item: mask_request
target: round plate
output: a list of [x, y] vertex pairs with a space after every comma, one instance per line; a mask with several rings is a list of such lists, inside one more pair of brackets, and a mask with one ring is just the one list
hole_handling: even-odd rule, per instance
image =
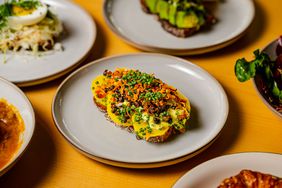
[[252, 0], [231, 0], [219, 2], [218, 6], [214, 14], [218, 20], [218, 22], [212, 26], [210, 30], [206, 31], [201, 31], [198, 33], [185, 39], [176, 37], [167, 32], [162, 28], [160, 23], [151, 15], [147, 14], [141, 9], [140, 0], [104, 0], [104, 16], [106, 21], [112, 30], [119, 36], [127, 42], [136, 47], [148, 51], [160, 52], [177, 55], [187, 55], [204, 53], [221, 48], [234, 42], [242, 36], [250, 25], [254, 17], [255, 13], [254, 4]]
[[9, 102], [11, 104], [16, 107], [20, 114], [23, 120], [25, 125], [25, 129], [22, 135], [22, 143], [19, 149], [18, 150], [9, 162], [2, 168], [0, 168], [0, 176], [4, 174], [16, 161], [23, 153], [27, 147], [32, 137], [34, 131], [35, 123], [35, 118], [33, 109], [31, 104], [28, 99], [25, 95], [18, 87], [6, 80], [0, 77], [0, 99], [3, 98]]
[[[42, 83], [56, 78], [70, 71], [86, 58], [94, 43], [96, 36], [96, 27], [92, 18], [81, 8], [70, 1], [66, 0], [62, 0], [58, 1], [54, 0], [43, 0], [43, 2], [50, 5], [54, 13], [58, 15], [64, 26], [67, 34], [61, 40], [64, 50], [61, 52], [56, 52], [41, 56], [9, 54], [6, 55], [7, 63], [0, 62], [0, 76], [20, 86], [27, 86]], [[0, 54], [1, 62], [4, 58], [4, 54]]]
[[275, 176], [282, 177], [282, 155], [278, 154], [253, 152], [254, 153], [242, 153], [223, 156], [210, 160], [201, 164], [185, 174], [184, 176], [179, 179], [173, 187], [174, 188], [181, 188], [185, 187], [194, 188], [205, 188], [216, 187], [225, 179], [238, 174], [241, 170], [246, 169], [263, 173], [270, 174]]
[[[282, 114], [277, 111], [268, 101], [264, 95], [262, 94], [263, 92], [262, 88], [260, 87], [261, 77], [259, 76], [255, 76], [255, 79], [254, 77], [253, 82], [255, 86], [255, 88], [258, 94], [266, 106], [273, 112], [281, 118], [282, 118]], [[277, 39], [273, 41], [264, 48], [263, 51], [269, 55], [271, 59], [271, 60], [275, 60], [277, 57], [276, 52], [276, 48], [278, 44], [278, 39]]]
[[[149, 163], [128, 163], [120, 162], [109, 160], [102, 158], [97, 157], [84, 152], [81, 150], [77, 150], [83, 153], [87, 156], [93, 159], [106, 164], [119, 167], [130, 168], [138, 169], [157, 168], [172, 165], [182, 162], [191, 158], [197, 155], [205, 150], [209, 147], [216, 141], [220, 134], [218, 136], [206, 145], [198, 150], [185, 156], [178, 158], [161, 162]], [[76, 147], [73, 148], [77, 149]]]
[[[165, 161], [185, 156], [194, 152], [211, 142], [221, 131], [225, 123], [228, 113], [228, 102], [225, 92], [217, 81], [205, 71], [193, 64], [184, 60], [170, 56], [158, 54], [144, 54], [132, 54], [102, 59], [89, 64], [81, 68], [68, 77], [60, 86], [53, 101], [52, 111], [54, 120], [60, 132], [64, 135], [67, 140], [84, 153], [92, 156], [114, 161], [126, 163], [153, 163]], [[190, 128], [186, 133], [176, 136], [173, 140], [160, 144], [154, 144], [141, 140], [137, 140], [133, 134], [114, 126], [111, 122], [107, 121], [103, 113], [100, 112], [94, 103], [91, 91], [91, 82], [97, 76], [102, 74], [105, 69], [114, 70], [119, 67], [125, 67], [140, 70], [149, 73], [153, 73], [164, 82], [177, 88], [186, 96], [190, 99], [192, 108], [192, 118], [190, 122]]]

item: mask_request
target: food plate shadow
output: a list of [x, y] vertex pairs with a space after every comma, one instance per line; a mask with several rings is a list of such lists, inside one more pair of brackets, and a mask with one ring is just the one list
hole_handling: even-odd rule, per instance
[[188, 132], [192, 130], [198, 129], [201, 128], [201, 123], [199, 117], [199, 113], [197, 107], [195, 107], [191, 102], [190, 106], [191, 104], [191, 118], [188, 122], [187, 120], [188, 126]]
[[[108, 45], [107, 41], [108, 41], [105, 35], [106, 32], [101, 25], [98, 20], [95, 20], [97, 31], [97, 35], [96, 40], [92, 48], [89, 53], [88, 57], [86, 59], [80, 66], [82, 66], [97, 59], [99, 59], [105, 56], [105, 50], [107, 45]], [[94, 20], [93, 16], [92, 19]]]
[[229, 107], [229, 113], [225, 126], [217, 139], [211, 146], [197, 156], [185, 161], [167, 168], [169, 169], [168, 172], [171, 171], [177, 173], [181, 172], [185, 173], [186, 171], [191, 169], [200, 164], [208, 160], [225, 154], [230, 152], [228, 150], [235, 144], [240, 134], [241, 129], [240, 114], [241, 114], [240, 109], [238, 104], [232, 95], [230, 91], [225, 88], [224, 89], [228, 97]]
[[[51, 137], [49, 132], [46, 128], [46, 124], [37, 116], [36, 120], [37, 120], [34, 134], [29, 146], [28, 146], [27, 150], [11, 170], [1, 177], [0, 182], [1, 187], [11, 188], [22, 187], [37, 187], [44, 177], [48, 176], [49, 171], [55, 163], [56, 159], [56, 151], [55, 147], [54, 142]], [[17, 178], [15, 181], [15, 176]]]
[[241, 38], [232, 44], [228, 46], [221, 49], [203, 54], [197, 55], [190, 55], [185, 57], [191, 57], [195, 58], [204, 59], [210, 57], [215, 57], [224, 55], [230, 55], [234, 53], [239, 51], [244, 52], [249, 46], [255, 44], [253, 43], [262, 37], [266, 31], [267, 26], [268, 28], [267, 16], [264, 9], [259, 1], [254, 1], [255, 8], [256, 14], [255, 12], [255, 17], [252, 23], [248, 29], [247, 30], [245, 35]]

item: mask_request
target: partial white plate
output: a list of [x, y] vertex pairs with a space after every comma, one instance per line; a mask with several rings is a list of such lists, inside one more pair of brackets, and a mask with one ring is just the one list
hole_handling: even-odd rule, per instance
[[[266, 106], [275, 114], [281, 118], [282, 118], [282, 113], [278, 112], [272, 105], [272, 104], [268, 102], [268, 99], [264, 96], [263, 92], [264, 93], [263, 89], [261, 87], [261, 83], [260, 85], [261, 79], [261, 77], [259, 76], [255, 76], [255, 78], [253, 80], [254, 85], [257, 92], [260, 97]], [[275, 61], [277, 58], [276, 50], [278, 43], [278, 38], [267, 45], [263, 50], [266, 54], [268, 54], [271, 59], [271, 60]]]
[[26, 149], [32, 137], [34, 131], [35, 123], [35, 118], [33, 109], [31, 104], [28, 99], [25, 95], [18, 87], [6, 80], [0, 77], [0, 99], [2, 98], [6, 99], [9, 103], [16, 107], [20, 114], [23, 120], [25, 125], [25, 129], [22, 135], [22, 143], [19, 149], [18, 150], [9, 162], [2, 168], [0, 168], [0, 176], [2, 175], [16, 162]]
[[[52, 53], [48, 55], [37, 57], [25, 55], [8, 54], [6, 57], [7, 63], [3, 64], [4, 55], [0, 53], [0, 76], [18, 85], [23, 86], [34, 85], [54, 79], [71, 70], [84, 60], [94, 44], [96, 36], [96, 27], [94, 22], [90, 15], [84, 10], [70, 1], [66, 0], [43, 0], [44, 3], [51, 5], [51, 8], [55, 14], [57, 14], [59, 18], [63, 23], [66, 29], [67, 33], [65, 37], [61, 41], [65, 51]], [[0, 0], [1, 3], [4, 0]]]
[[140, 0], [104, 0], [104, 16], [106, 21], [112, 30], [114, 32], [124, 40], [135, 47], [148, 51], [160, 52], [177, 55], [187, 55], [204, 53], [218, 49], [230, 44], [240, 38], [251, 24], [255, 14], [255, 7], [252, 0], [227, 0], [219, 3], [218, 7], [214, 14], [218, 19], [218, 23], [214, 24], [209, 31], [203, 31], [185, 39], [178, 38], [168, 33], [162, 28], [160, 23], [151, 15], [144, 13], [141, 8]]
[[[78, 149], [89, 156], [97, 157], [113, 161], [127, 163], [138, 163], [140, 164], [161, 162], [182, 157], [192, 153], [203, 147], [213, 140], [221, 131], [225, 123], [228, 113], [228, 103], [226, 95], [220, 84], [210, 75], [199, 67], [185, 60], [165, 55], [140, 53], [142, 54], [132, 54], [113, 57], [98, 60], [81, 68], [68, 77], [60, 86], [55, 96], [52, 107], [52, 111], [54, 120], [58, 129], [68, 141]], [[154, 73], [156, 77], [177, 88], [186, 96], [190, 99], [192, 107], [192, 118], [190, 122], [190, 128], [186, 133], [176, 136], [173, 140], [160, 144], [154, 144], [141, 140], [136, 140], [135, 135], [116, 127], [104, 117], [104, 114], [100, 112], [94, 103], [91, 91], [91, 82], [97, 76], [102, 74], [105, 69], [114, 70], [119, 67], [125, 67], [140, 70], [149, 73]]]
[[246, 169], [274, 175], [282, 178], [282, 155], [278, 154], [266, 153], [252, 152], [250, 153], [242, 153], [223, 156], [210, 160], [201, 164], [185, 174], [184, 176], [179, 179], [173, 187], [174, 188], [182, 188], [186, 187], [193, 188], [215, 188], [225, 179], [238, 174], [241, 170]]

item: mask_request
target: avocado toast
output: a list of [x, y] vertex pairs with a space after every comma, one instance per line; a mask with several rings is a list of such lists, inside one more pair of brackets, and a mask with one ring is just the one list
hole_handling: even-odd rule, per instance
[[142, 9], [147, 13], [156, 15], [162, 26], [166, 31], [178, 37], [186, 38], [192, 35], [197, 32], [201, 29], [207, 26], [214, 24], [216, 21], [215, 17], [207, 11], [204, 5], [201, 0], [141, 0]]
[[109, 120], [118, 126], [124, 128], [133, 133], [135, 133], [138, 139], [143, 139], [149, 142], [153, 142], [157, 143], [166, 141], [172, 134], [185, 132], [187, 128], [187, 121], [190, 117], [190, 104], [188, 99], [176, 89], [164, 83], [153, 75], [141, 72], [137, 70], [122, 69], [117, 69], [113, 72], [105, 70], [103, 74], [95, 78], [92, 82], [92, 90], [94, 102], [101, 111], [106, 113]]

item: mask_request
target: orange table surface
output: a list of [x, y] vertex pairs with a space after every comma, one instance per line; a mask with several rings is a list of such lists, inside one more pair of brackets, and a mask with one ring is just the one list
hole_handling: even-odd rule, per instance
[[[53, 97], [59, 85], [66, 76], [48, 83], [23, 89], [31, 101], [35, 110], [37, 122], [34, 136], [28, 149], [12, 169], [0, 178], [0, 187], [6, 188], [15, 187], [56, 187], [60, 188], [115, 187], [142, 187], [170, 187], [185, 173], [204, 161], [226, 154], [250, 151], [257, 151], [282, 153], [282, 121], [267, 108], [257, 94], [251, 82], [239, 83], [234, 75], [234, 64], [237, 59], [243, 57], [251, 58], [254, 50], [263, 47], [282, 34], [281, 8], [282, 0], [255, 0], [256, 14], [254, 22], [245, 36], [235, 43], [221, 50], [203, 55], [184, 57], [206, 70], [222, 84], [229, 98], [230, 110], [226, 125], [222, 133], [215, 143], [205, 151], [190, 160], [171, 166], [153, 169], [146, 169], [142, 170], [119, 168], [103, 164], [90, 159], [76, 151], [58, 132], [53, 122], [51, 114], [51, 105]], [[75, 2], [87, 10], [91, 14], [97, 25], [98, 31], [97, 39], [89, 57], [83, 64], [90, 62], [96, 59], [113, 55], [139, 52], [141, 51], [125, 43], [108, 28], [103, 18], [102, 9], [103, 0], [76, 0]]]

